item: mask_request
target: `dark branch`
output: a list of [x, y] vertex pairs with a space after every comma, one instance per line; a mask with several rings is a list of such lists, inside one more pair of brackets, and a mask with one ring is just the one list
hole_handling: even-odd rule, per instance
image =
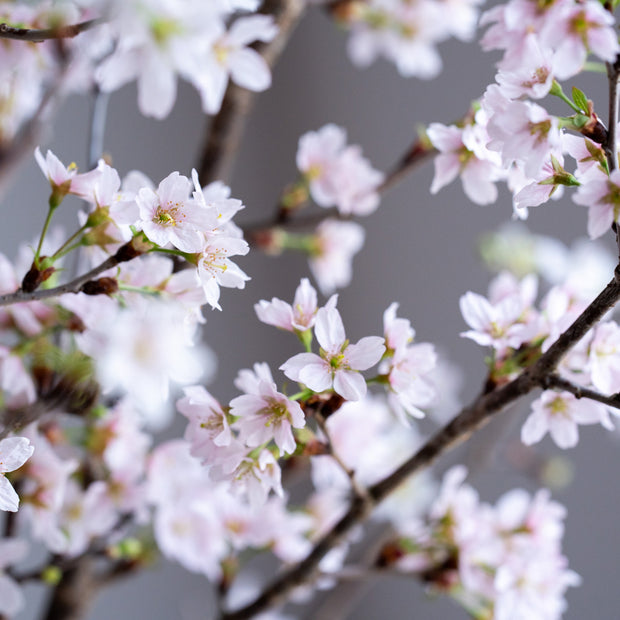
[[613, 279], [601, 293], [535, 364], [526, 369], [513, 381], [489, 393], [480, 395], [474, 402], [460, 412], [449, 424], [439, 431], [412, 457], [386, 478], [368, 489], [367, 497], [355, 497], [347, 513], [316, 545], [310, 554], [302, 561], [287, 571], [250, 604], [236, 611], [223, 614], [222, 620], [242, 620], [250, 618], [262, 611], [285, 601], [290, 591], [312, 578], [325, 554], [345, 540], [351, 529], [366, 519], [375, 507], [410, 476], [431, 465], [438, 457], [465, 440], [477, 429], [484, 425], [496, 414], [537, 387], [544, 387], [546, 380], [553, 372], [566, 353], [613, 307], [620, 297], [620, 264], [616, 269]]
[[56, 297], [66, 293], [75, 293], [79, 292], [85, 284], [101, 273], [116, 266], [120, 262], [116, 256], [111, 256], [103, 263], [86, 273], [65, 284], [49, 289], [41, 289], [30, 292], [25, 292], [21, 290], [0, 296], [0, 306], [10, 305], [15, 303], [46, 299]]
[[[254, 102], [256, 94], [230, 82], [226, 91], [220, 111], [212, 120], [208, 129], [208, 136], [201, 151], [200, 162], [198, 166], [199, 177], [202, 183], [206, 184], [216, 180], [227, 182], [230, 178], [235, 157], [244, 131], [246, 118]], [[273, 41], [266, 43], [258, 43], [253, 47], [264, 59], [271, 69], [275, 65], [285, 47], [292, 32], [302, 16], [306, 5], [305, 0], [267, 0], [263, 5], [261, 13], [273, 16], [280, 31]]]
[[61, 39], [72, 38], [83, 32], [103, 23], [103, 18], [96, 18], [79, 23], [43, 29], [16, 28], [6, 23], [0, 23], [0, 38], [34, 42], [41, 42], [52, 39]]
[[563, 378], [556, 374], [550, 374], [545, 380], [545, 387], [552, 388], [568, 392], [574, 395], [577, 399], [585, 398], [596, 401], [614, 408], [620, 409], [620, 393], [609, 396], [599, 393], [594, 390], [582, 387], [571, 382]]

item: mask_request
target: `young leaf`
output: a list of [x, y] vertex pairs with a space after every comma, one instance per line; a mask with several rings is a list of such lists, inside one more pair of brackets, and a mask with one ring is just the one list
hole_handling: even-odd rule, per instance
[[585, 94], [581, 90], [576, 87], [572, 87], [572, 96], [573, 100], [577, 107], [579, 107], [582, 112], [587, 113], [588, 109], [588, 100]]

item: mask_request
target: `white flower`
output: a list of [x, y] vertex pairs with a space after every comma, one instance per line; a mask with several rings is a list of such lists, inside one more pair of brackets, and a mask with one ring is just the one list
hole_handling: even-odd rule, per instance
[[379, 361], [385, 350], [384, 338], [378, 337], [364, 337], [356, 344], [350, 345], [346, 339], [343, 323], [337, 308], [322, 308], [317, 312], [315, 334], [321, 349], [321, 356], [311, 353], [302, 353], [294, 356], [280, 367], [289, 378], [303, 383], [316, 392], [320, 392], [332, 388], [347, 400], [360, 400], [366, 393], [366, 381], [359, 371], [368, 369]]
[[19, 498], [14, 489], [4, 474], [20, 468], [30, 457], [34, 453], [34, 448], [26, 437], [10, 437], [0, 440], [0, 510], [15, 512], [18, 510]]

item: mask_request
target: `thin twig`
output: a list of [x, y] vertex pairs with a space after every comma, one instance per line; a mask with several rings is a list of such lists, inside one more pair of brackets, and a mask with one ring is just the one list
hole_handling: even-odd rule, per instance
[[104, 22], [104, 18], [96, 18], [86, 21], [74, 24], [43, 29], [17, 28], [5, 23], [0, 23], [0, 38], [10, 39], [33, 42], [42, 42], [46, 40], [72, 38], [85, 31], [99, 25]]
[[[257, 94], [229, 82], [220, 111], [212, 120], [208, 129], [208, 136], [201, 150], [200, 162], [198, 168], [200, 181], [204, 184], [217, 180], [227, 182], [230, 178], [236, 153], [242, 138], [246, 119]], [[260, 12], [273, 16], [279, 29], [278, 35], [269, 43], [257, 43], [253, 47], [264, 59], [271, 69], [275, 65], [286, 45], [295, 27], [301, 18], [306, 6], [305, 0], [266, 0]]]
[[[350, 219], [350, 216], [340, 214], [336, 208], [322, 209], [319, 213], [315, 213], [298, 217], [282, 216], [285, 211], [280, 204], [275, 208], [275, 214], [270, 220], [257, 222], [243, 226], [244, 235], [250, 244], [256, 244], [263, 234], [276, 228], [297, 229], [307, 229], [312, 228], [328, 217], [332, 217], [344, 220]], [[384, 181], [377, 187], [376, 191], [381, 194], [392, 188], [417, 168], [437, 153], [435, 148], [418, 139], [397, 162], [386, 175]]]
[[[618, 83], [620, 75], [620, 54], [613, 63], [606, 63], [607, 74], [608, 78], [609, 98], [608, 125], [607, 136], [603, 145], [610, 173], [618, 168], [618, 151], [617, 128], [619, 107], [618, 92]], [[616, 222], [614, 222], [612, 228], [615, 233], [619, 259], [620, 257], [620, 231]]]
[[545, 380], [545, 385], [549, 387], [568, 392], [574, 395], [577, 399], [586, 398], [604, 404], [620, 410], [620, 393], [609, 396], [600, 393], [594, 390], [577, 385], [563, 378], [556, 374], [550, 374]]
[[620, 298], [620, 265], [615, 269], [614, 278], [574, 322], [540, 358], [511, 382], [489, 393], [482, 394], [456, 416], [451, 422], [429, 439], [421, 449], [390, 475], [383, 480], [369, 488], [367, 498], [353, 497], [349, 510], [334, 527], [319, 540], [309, 555], [302, 561], [285, 572], [249, 605], [222, 615], [222, 620], [244, 620], [286, 600], [290, 591], [312, 578], [325, 554], [343, 541], [351, 529], [366, 519], [375, 507], [411, 475], [428, 467], [441, 455], [464, 441], [476, 430], [488, 422], [492, 416], [537, 387], [544, 387], [546, 378], [552, 374], [563, 357], [615, 304]]
[[21, 290], [0, 296], [0, 306], [10, 305], [15, 303], [46, 299], [56, 297], [66, 293], [75, 293], [79, 292], [84, 284], [92, 280], [101, 273], [118, 265], [120, 261], [115, 255], [110, 257], [98, 266], [67, 283], [50, 289], [40, 289], [26, 293]]

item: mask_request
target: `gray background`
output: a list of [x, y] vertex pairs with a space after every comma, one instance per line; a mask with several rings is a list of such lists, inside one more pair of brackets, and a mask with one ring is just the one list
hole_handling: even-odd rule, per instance
[[[282, 188], [296, 177], [294, 158], [299, 135], [333, 121], [347, 128], [350, 143], [359, 143], [376, 168], [387, 170], [414, 140], [416, 124], [457, 119], [493, 79], [494, 56], [480, 52], [476, 43], [446, 42], [440, 50], [446, 66], [438, 79], [430, 82], [400, 78], [394, 67], [382, 61], [363, 71], [352, 66], [345, 53], [346, 38], [319, 10], [311, 10], [291, 40], [288, 51], [275, 69], [273, 88], [260, 96], [248, 126], [232, 183], [233, 196], [242, 199], [248, 208], [237, 217], [241, 224], [270, 216]], [[511, 218], [510, 198], [503, 189], [497, 205], [482, 207], [469, 203], [457, 182], [433, 197], [428, 194], [433, 171], [430, 162], [385, 195], [379, 211], [362, 221], [368, 234], [365, 247], [355, 260], [353, 284], [341, 292], [339, 306], [351, 339], [381, 332], [381, 313], [393, 301], [400, 301], [400, 315], [412, 319], [419, 340], [433, 342], [465, 371], [463, 398], [467, 401], [479, 391], [485, 372], [482, 349], [458, 336], [465, 326], [458, 310], [458, 299], [467, 289], [485, 294], [490, 277], [477, 258], [474, 246], [479, 236]], [[584, 428], [577, 448], [564, 455], [574, 460], [575, 480], [569, 488], [553, 495], [569, 509], [564, 547], [572, 568], [583, 576], [583, 586], [569, 591], [566, 618], [617, 618], [618, 534], [618, 455], [615, 437], [598, 428]], [[238, 369], [266, 360], [275, 368], [297, 350], [293, 339], [257, 322], [252, 307], [257, 300], [274, 296], [290, 299], [301, 277], [308, 275], [305, 259], [291, 255], [278, 259], [256, 253], [239, 263], [252, 278], [245, 291], [223, 290], [223, 313], [207, 311], [206, 340], [219, 356], [219, 370], [210, 390], [223, 401], [235, 394], [232, 381]], [[173, 113], [163, 123], [146, 119], [137, 112], [135, 87], [127, 87], [112, 97], [105, 148], [122, 174], [137, 167], [157, 182], [174, 169], [189, 174], [207, 125], [194, 90], [182, 83]], [[99, 597], [92, 619], [135, 617], [190, 620], [206, 617], [212, 608], [210, 587], [204, 579], [164, 562], [156, 568], [110, 589]], [[446, 598], [430, 601], [415, 581], [379, 579], [373, 585], [349, 617], [358, 620], [382, 618], [463, 618], [467, 615]], [[46, 184], [33, 162], [28, 163], [3, 202], [3, 251], [11, 258], [18, 244], [38, 234], [45, 210]], [[89, 102], [76, 96], [62, 109], [47, 143], [62, 160], [83, 165]], [[586, 211], [566, 199], [533, 211], [528, 224], [535, 232], [554, 234], [566, 242], [585, 234]], [[524, 403], [489, 426], [472, 443], [474, 457], [463, 449], [441, 460], [440, 468], [466, 458], [475, 463], [475, 450], [488, 454], [487, 446], [499, 440], [500, 449], [517, 436], [528, 409]], [[470, 478], [486, 500], [493, 501], [502, 493], [518, 485], [534, 490], [539, 485], [512, 472], [491, 453], [483, 467]], [[582, 83], [600, 111], [606, 109], [605, 78], [597, 75]], [[546, 439], [536, 450], [554, 455], [560, 451]], [[61, 215], [70, 227], [76, 220], [68, 208]], [[313, 618], [313, 612], [301, 610], [297, 617]], [[178, 420], [174, 430], [182, 432], [183, 422]], [[37, 590], [29, 589], [34, 602]]]

